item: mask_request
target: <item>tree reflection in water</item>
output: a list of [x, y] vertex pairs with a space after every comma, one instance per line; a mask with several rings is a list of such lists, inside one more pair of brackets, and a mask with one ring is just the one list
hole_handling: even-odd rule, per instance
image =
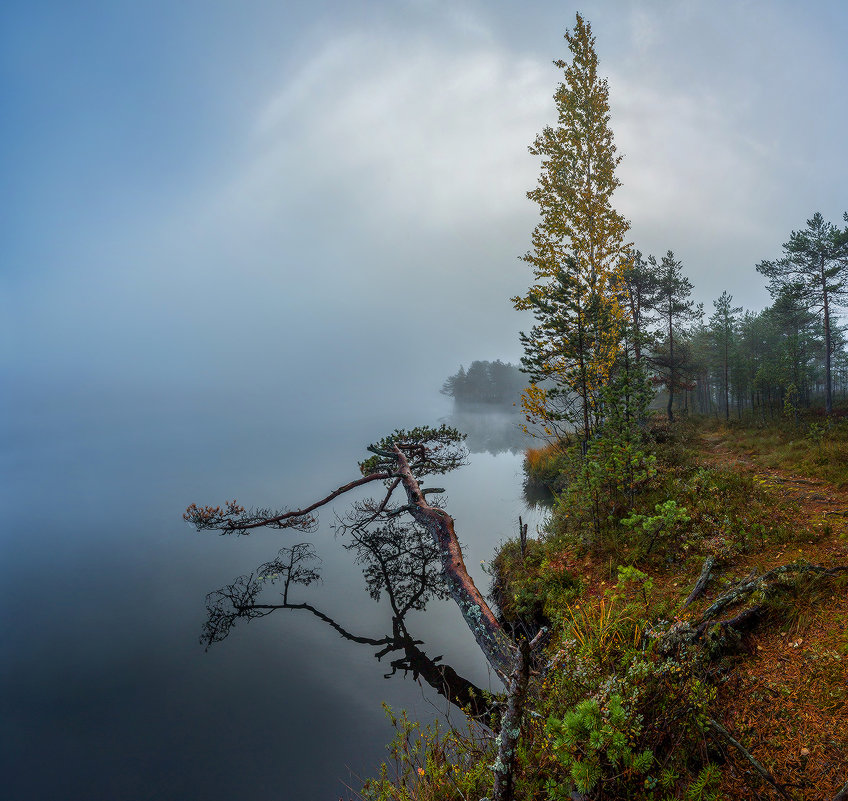
[[422, 679], [448, 701], [482, 722], [490, 723], [498, 713], [490, 694], [459, 674], [449, 665], [441, 662], [442, 657], [430, 658], [418, 647], [423, 643], [411, 635], [406, 626], [406, 614], [423, 609], [430, 600], [447, 598], [449, 594], [441, 567], [438, 549], [429, 533], [415, 524], [402, 525], [392, 520], [374, 529], [359, 527], [343, 519], [338, 526], [351, 536], [342, 546], [354, 552], [355, 562], [361, 566], [369, 595], [375, 600], [386, 597], [392, 609], [392, 632], [379, 637], [364, 636], [350, 632], [312, 604], [292, 601], [291, 595], [296, 585], [307, 586], [320, 580], [319, 560], [310, 542], [280, 549], [276, 558], [207, 596], [207, 617], [200, 640], [207, 648], [225, 639], [238, 621], [263, 617], [279, 610], [304, 610], [330, 626], [344, 639], [377, 648], [375, 655], [378, 661], [391, 654], [389, 678], [400, 671], [416, 680]]
[[467, 404], [455, 404], [453, 411], [444, 421], [467, 435], [466, 444], [471, 453], [489, 453], [493, 455], [508, 452], [515, 454], [521, 453], [533, 445], [533, 437], [524, 432], [522, 426], [524, 419], [518, 410], [507, 410], [487, 404]]

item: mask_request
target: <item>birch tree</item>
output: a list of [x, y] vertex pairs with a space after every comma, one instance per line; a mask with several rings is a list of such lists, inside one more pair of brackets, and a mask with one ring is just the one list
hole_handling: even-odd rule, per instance
[[517, 309], [534, 311], [538, 324], [522, 338], [526, 354], [523, 364], [534, 382], [522, 399], [528, 420], [541, 422], [547, 433], [552, 433], [550, 423], [566, 422], [581, 430], [585, 442], [597, 423], [600, 394], [609, 377], [617, 353], [619, 323], [626, 313], [614, 288], [626, 257], [625, 236], [630, 224], [612, 207], [612, 195], [620, 183], [615, 173], [622, 156], [617, 155], [610, 126], [609, 91], [607, 81], [599, 77], [595, 41], [589, 23], [577, 13], [574, 29], [565, 33], [572, 60], [554, 62], [564, 76], [554, 95], [558, 123], [542, 130], [528, 150], [542, 159], [538, 184], [527, 196], [539, 207], [540, 219], [532, 234], [532, 249], [522, 257], [533, 269], [534, 282], [526, 294], [512, 299]]

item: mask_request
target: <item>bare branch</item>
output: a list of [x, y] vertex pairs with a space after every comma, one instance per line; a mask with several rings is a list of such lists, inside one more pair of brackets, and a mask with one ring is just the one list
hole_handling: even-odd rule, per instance
[[273, 605], [254, 605], [243, 611], [260, 610], [269, 610], [269, 612], [279, 609], [298, 610], [306, 610], [333, 628], [345, 639], [357, 643], [375, 646], [385, 645], [394, 643], [394, 638], [387, 636], [378, 639], [352, 634], [330, 617], [308, 603], [292, 604], [288, 603]]
[[[388, 522], [406, 512], [429, 533], [439, 555], [446, 583], [464, 618], [487, 659], [499, 676], [505, 680], [513, 666], [514, 650], [509, 636], [501, 627], [493, 612], [467, 572], [452, 519], [435, 500], [429, 502], [424, 498], [427, 492], [438, 493], [439, 488], [422, 489], [419, 482], [424, 475], [445, 473], [465, 463], [468, 452], [462, 444], [465, 435], [443, 424], [440, 428], [420, 427], [409, 430], [398, 430], [367, 448], [374, 455], [359, 464], [363, 477], [340, 487], [322, 499], [301, 509], [274, 513], [264, 510], [249, 512], [232, 500], [223, 508], [190, 506], [183, 517], [200, 529], [216, 529], [226, 533], [246, 533], [249, 529], [262, 527], [312, 529], [318, 523], [312, 512], [350, 490], [378, 480], [389, 482], [387, 494], [378, 506], [373, 502], [354, 505], [355, 514], [340, 523], [341, 528], [354, 534], [361, 546], [368, 524], [380, 519]], [[404, 600], [392, 597], [392, 604], [397, 613], [420, 606], [427, 600], [422, 589], [411, 591]], [[371, 570], [382, 575], [389, 569], [388, 552], [381, 552], [379, 547], [371, 553]], [[404, 488], [408, 503], [398, 508], [388, 508], [393, 491], [401, 484]], [[267, 608], [257, 605], [254, 598], [238, 604], [241, 609], [256, 614], [267, 612]], [[221, 623], [224, 633], [232, 624], [232, 616], [222, 613]], [[403, 568], [400, 573], [410, 579], [422, 570], [420, 564], [415, 570]], [[413, 555], [407, 548], [406, 554], [399, 550], [392, 559], [404, 561]], [[254, 589], [251, 585], [240, 589], [243, 594]], [[219, 636], [213, 631], [210, 642]]]
[[274, 513], [269, 510], [256, 510], [249, 512], [234, 500], [226, 502], [224, 509], [209, 506], [201, 507], [191, 503], [182, 518], [196, 526], [197, 530], [220, 530], [223, 534], [233, 533], [246, 534], [248, 529], [264, 527], [279, 528], [292, 528], [303, 531], [313, 531], [318, 521], [311, 513], [340, 496], [356, 488], [375, 481], [392, 479], [392, 475], [384, 471], [370, 474], [341, 486], [322, 499], [302, 509]]
[[788, 801], [792, 801], [791, 797], [777, 783], [771, 773], [754, 758], [753, 755], [722, 726], [716, 721], [710, 718], [707, 722], [710, 727], [719, 734], [739, 752], [762, 778], [777, 791], [780, 796]]

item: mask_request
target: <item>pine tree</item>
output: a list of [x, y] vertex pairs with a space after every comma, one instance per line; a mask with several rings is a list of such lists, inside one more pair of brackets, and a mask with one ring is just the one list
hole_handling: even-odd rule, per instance
[[803, 297], [789, 285], [777, 295], [772, 306], [763, 312], [769, 322], [770, 331], [775, 340], [772, 349], [776, 356], [776, 367], [773, 374], [779, 376], [781, 393], [795, 396], [794, 404], [809, 407], [811, 400], [811, 392], [816, 380], [816, 374], [820, 373], [823, 363], [817, 356], [823, 348], [822, 332], [816, 315], [808, 309]]
[[[618, 349], [618, 324], [625, 313], [613, 288], [626, 256], [625, 236], [629, 224], [611, 205], [612, 194], [620, 184], [614, 172], [622, 157], [616, 155], [610, 123], [607, 81], [597, 77], [598, 62], [590, 25], [577, 13], [574, 30], [564, 34], [572, 57], [570, 63], [560, 60], [554, 62], [565, 74], [554, 95], [558, 116], [557, 125], [546, 127], [528, 150], [543, 160], [537, 187], [527, 194], [539, 207], [541, 218], [533, 233], [531, 250], [522, 258], [533, 267], [534, 281], [526, 295], [512, 299], [517, 309], [532, 310], [538, 322], [529, 335], [521, 334], [526, 354], [523, 364], [534, 383], [522, 398], [527, 419], [541, 422], [549, 435], [554, 424], [561, 421], [580, 428], [586, 442], [599, 416], [600, 394], [609, 377]], [[545, 378], [554, 389], [537, 386]]]
[[[769, 279], [769, 290], [775, 297], [787, 288], [792, 288], [804, 298], [808, 308], [821, 313], [824, 333], [826, 410], [828, 416], [832, 411], [832, 368], [833, 340], [832, 323], [833, 305], [848, 302], [848, 228], [843, 230], [825, 220], [817, 211], [807, 222], [807, 229], [799, 231], [792, 231], [789, 240], [783, 244], [784, 256], [777, 261], [762, 261], [755, 269]], [[848, 223], [848, 211], [843, 217]]]
[[575, 260], [569, 257], [556, 277], [545, 285], [545, 292], [529, 295], [525, 308], [531, 308], [537, 321], [529, 334], [521, 333], [520, 338], [525, 350], [521, 366], [529, 375], [532, 383], [522, 397], [522, 406], [529, 422], [541, 424], [546, 436], [564, 439], [572, 427], [582, 430], [582, 438], [585, 443], [599, 421], [601, 392], [606, 384], [615, 358], [618, 340], [609, 333], [617, 329], [618, 320], [608, 299], [581, 282]]
[[622, 271], [619, 284], [622, 297], [622, 304], [626, 307], [632, 331], [632, 340], [635, 359], [639, 365], [642, 361], [642, 346], [648, 343], [650, 339], [647, 329], [651, 321], [658, 288], [655, 274], [650, 265], [643, 257], [641, 251], [637, 250], [631, 254]]
[[682, 324], [701, 319], [703, 312], [702, 307], [689, 298], [693, 288], [691, 281], [682, 274], [682, 262], [675, 259], [673, 252], [669, 250], [658, 265], [653, 255], [649, 259], [657, 277], [657, 293], [654, 307], [662, 320], [666, 339], [663, 347], [654, 356], [653, 362], [659, 369], [669, 395], [667, 407], [668, 421], [674, 421], [673, 404], [675, 390], [683, 388], [682, 375], [688, 352], [680, 336]]
[[709, 321], [709, 327], [711, 338], [716, 349], [717, 360], [723, 372], [723, 382], [725, 417], [729, 421], [730, 375], [731, 351], [738, 324], [738, 316], [743, 311], [742, 307], [732, 307], [732, 296], [725, 291], [714, 303], [715, 311]]

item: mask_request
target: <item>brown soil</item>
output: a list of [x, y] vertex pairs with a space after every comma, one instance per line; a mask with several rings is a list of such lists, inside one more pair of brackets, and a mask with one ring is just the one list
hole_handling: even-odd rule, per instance
[[[787, 619], [756, 627], [742, 641], [748, 655], [737, 662], [719, 691], [722, 723], [770, 772], [789, 798], [807, 801], [831, 801], [848, 779], [848, 593], [831, 584], [829, 589], [821, 586], [809, 593], [799, 593]], [[761, 572], [799, 559], [829, 567], [848, 564], [848, 492], [818, 480], [760, 466], [749, 455], [735, 451], [722, 431], [703, 436], [703, 459], [707, 464], [753, 473], [793, 505], [798, 531], [806, 532], [800, 541], [787, 546], [772, 546], [731, 568], [738, 575], [756, 569]], [[780, 799], [780, 795], [757, 776], [748, 763], [733, 749], [727, 751], [729, 765], [722, 788], [728, 799]]]

